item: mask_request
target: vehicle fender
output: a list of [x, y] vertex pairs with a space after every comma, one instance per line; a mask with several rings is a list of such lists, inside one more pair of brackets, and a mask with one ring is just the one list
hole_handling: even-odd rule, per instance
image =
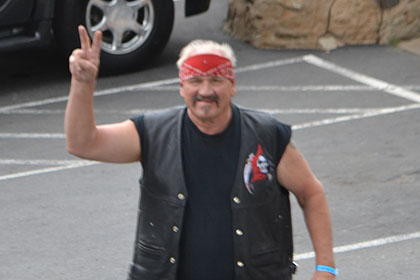
[[207, 11], [210, 5], [210, 0], [185, 0], [185, 16], [190, 16], [205, 12], [206, 11]]

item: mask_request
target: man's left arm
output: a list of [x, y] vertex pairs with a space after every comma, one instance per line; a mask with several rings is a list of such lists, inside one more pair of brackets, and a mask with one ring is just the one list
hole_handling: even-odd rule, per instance
[[[316, 256], [316, 265], [322, 265], [335, 268], [333, 252], [332, 230], [329, 211], [326, 196], [322, 185], [311, 170], [308, 164], [294, 144], [291, 141], [287, 146], [285, 151], [277, 167], [277, 179], [279, 183], [293, 193], [296, 197], [304, 215], [305, 220], [312, 242]], [[329, 279], [335, 279], [334, 275], [328, 272], [322, 271], [315, 271], [312, 280]]]

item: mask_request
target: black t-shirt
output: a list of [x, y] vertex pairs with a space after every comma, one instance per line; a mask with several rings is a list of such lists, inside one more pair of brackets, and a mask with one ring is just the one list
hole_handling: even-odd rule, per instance
[[219, 134], [209, 135], [202, 133], [189, 118], [188, 114], [184, 114], [182, 136], [182, 149], [184, 171], [188, 192], [188, 197], [181, 240], [178, 274], [178, 280], [234, 280], [232, 221], [230, 199], [238, 162], [240, 142], [240, 120], [238, 109], [233, 107], [232, 118], [227, 128]]
[[[184, 174], [189, 198], [186, 206], [180, 246], [177, 280], [234, 280], [233, 234], [232, 230], [231, 193], [233, 186], [239, 158], [240, 138], [240, 115], [239, 110], [236, 106], [232, 106], [233, 112], [231, 121], [226, 129], [222, 133], [214, 135], [208, 135], [201, 132], [190, 119], [185, 111], [183, 119], [182, 136], [182, 153]], [[130, 119], [135, 123], [141, 139], [145, 118], [141, 115]], [[279, 123], [278, 133], [283, 135], [283, 125]], [[286, 143], [279, 143], [283, 147]], [[281, 155], [277, 155], [279, 161]]]

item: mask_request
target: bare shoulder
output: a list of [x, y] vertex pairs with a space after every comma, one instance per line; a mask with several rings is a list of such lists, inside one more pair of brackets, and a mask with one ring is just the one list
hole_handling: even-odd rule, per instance
[[311, 170], [310, 166], [293, 141], [290, 141], [286, 148], [284, 153], [277, 167], [277, 179], [280, 184], [297, 195], [309, 187], [316, 185], [319, 185], [319, 182]]

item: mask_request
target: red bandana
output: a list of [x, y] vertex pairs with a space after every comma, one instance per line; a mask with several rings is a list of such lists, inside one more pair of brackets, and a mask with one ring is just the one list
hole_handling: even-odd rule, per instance
[[186, 79], [196, 76], [204, 76], [206, 75], [221, 76], [231, 80], [234, 84], [234, 80], [235, 80], [232, 62], [228, 59], [224, 57], [218, 55], [212, 54], [200, 54], [189, 57], [185, 60], [181, 66], [179, 72], [181, 86]]

